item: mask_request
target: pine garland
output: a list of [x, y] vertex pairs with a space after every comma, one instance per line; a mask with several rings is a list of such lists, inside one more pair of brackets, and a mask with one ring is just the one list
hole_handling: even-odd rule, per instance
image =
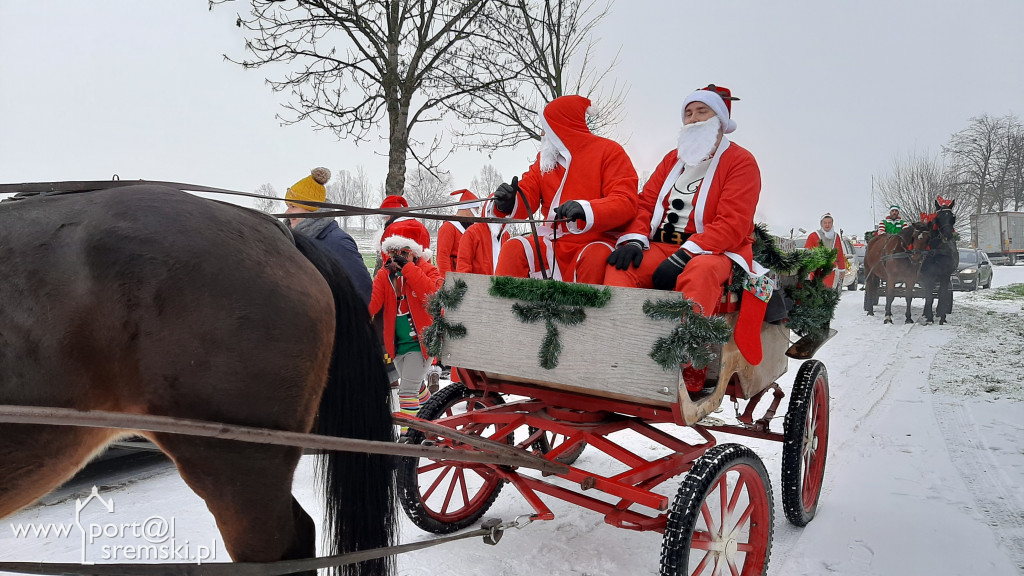
[[[788, 326], [798, 334], [820, 340], [827, 334], [832, 316], [840, 298], [839, 292], [824, 285], [822, 280], [829, 273], [827, 272], [818, 273], [811, 279], [803, 279], [795, 286], [786, 288], [787, 296], [795, 302], [793, 309], [789, 312]], [[827, 269], [831, 269], [832, 265], [830, 262]]]
[[605, 306], [612, 296], [611, 291], [606, 287], [599, 289], [589, 285], [531, 278], [520, 278], [497, 276], [492, 278], [490, 292], [491, 296], [535, 302], [544, 301], [571, 306], [595, 307], [599, 308]]
[[[816, 338], [823, 337], [827, 331], [839, 298], [838, 292], [823, 285], [822, 279], [833, 270], [838, 254], [838, 250], [820, 246], [792, 252], [784, 252], [779, 249], [774, 238], [768, 231], [765, 224], [757, 224], [754, 230], [753, 259], [779, 275], [796, 277], [801, 279], [796, 285], [784, 287], [784, 295], [794, 303], [794, 307], [790, 310], [787, 325], [801, 336], [810, 335]], [[727, 290], [741, 297], [747, 273], [734, 262], [732, 280]], [[805, 280], [813, 274], [814, 280]]]
[[426, 347], [427, 353], [431, 356], [437, 356], [441, 353], [441, 349], [444, 339], [449, 338], [455, 339], [466, 337], [467, 330], [462, 323], [449, 323], [444, 316], [443, 311], [457, 309], [463, 300], [468, 290], [468, 286], [464, 280], [457, 279], [451, 288], [443, 288], [433, 295], [428, 304], [428, 311], [433, 318], [433, 323], [422, 331], [422, 340]]
[[731, 330], [724, 318], [718, 316], [706, 317], [694, 311], [694, 303], [687, 299], [666, 299], [655, 301], [647, 300], [642, 308], [645, 315], [653, 319], [681, 319], [681, 323], [674, 328], [669, 336], [658, 338], [655, 342], [649, 355], [655, 362], [665, 370], [678, 370], [680, 365], [688, 363], [698, 369], [703, 369], [716, 358], [711, 348], [716, 344], [724, 344], [731, 336]]
[[612, 297], [611, 290], [606, 287], [600, 289], [584, 284], [574, 284], [550, 280], [526, 279], [507, 277], [493, 277], [490, 292], [491, 296], [521, 300], [527, 303], [513, 303], [512, 312], [521, 322], [528, 323], [545, 322], [546, 333], [538, 353], [539, 364], [542, 368], [551, 369], [557, 367], [562, 347], [559, 330], [556, 324], [571, 326], [581, 324], [586, 318], [584, 307], [604, 307]]

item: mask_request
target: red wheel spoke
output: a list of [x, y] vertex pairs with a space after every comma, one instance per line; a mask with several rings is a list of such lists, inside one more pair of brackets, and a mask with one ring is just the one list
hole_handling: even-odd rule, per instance
[[703, 550], [711, 550], [712, 538], [709, 532], [699, 531], [694, 531], [691, 537], [691, 548]]
[[441, 483], [448, 474], [448, 473], [452, 468], [449, 464], [449, 466], [445, 466], [441, 473], [437, 477], [431, 485], [423, 493], [423, 499], [425, 500], [429, 498], [434, 491]]
[[461, 481], [462, 494], [463, 502], [467, 504], [470, 500], [467, 481], [465, 475], [465, 469], [459, 472], [459, 477]]
[[[735, 486], [731, 497], [728, 503], [727, 510], [730, 516], [733, 514], [739, 498], [744, 493], [742, 478], [739, 478]], [[725, 523], [723, 514], [723, 524]]]
[[464, 478], [462, 475], [461, 470], [456, 470], [453, 475], [452, 480], [449, 484], [445, 497], [441, 507], [441, 512], [446, 513], [448, 512], [451, 499], [457, 485], [462, 480], [464, 484]]
[[760, 550], [762, 546], [747, 541], [745, 542], [737, 542], [737, 552], [751, 553]]
[[733, 531], [738, 527], [743, 525], [749, 521], [751, 516], [754, 511], [755, 503], [752, 501], [747, 504], [740, 516], [733, 525]]
[[447, 467], [451, 465], [446, 463], [435, 461], [428, 461], [428, 463], [424, 465], [417, 468], [418, 474], [422, 474], [436, 470], [440, 468]]
[[707, 552], [701, 560], [697, 567], [690, 574], [698, 575], [702, 573], [707, 567], [709, 562], [715, 558], [718, 555], [713, 553]]
[[712, 517], [709, 509], [706, 500], [701, 504], [701, 514], [704, 520], [707, 527], [709, 533], [714, 534], [716, 533], [715, 527], [715, 523]]
[[732, 576], [740, 576], [740, 572], [738, 568], [735, 563], [735, 557], [729, 557], [731, 558], [726, 558], [726, 562], [729, 568], [730, 572]]

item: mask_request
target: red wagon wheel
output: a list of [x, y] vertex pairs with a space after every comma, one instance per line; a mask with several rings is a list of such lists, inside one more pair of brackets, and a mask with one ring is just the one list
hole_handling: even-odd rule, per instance
[[770, 481], [762, 461], [750, 448], [737, 444], [722, 444], [712, 448], [697, 460], [680, 485], [669, 514], [663, 544], [661, 563], [661, 576], [762, 576], [766, 575], [774, 528], [773, 503]]
[[[450, 533], [474, 524], [488, 509], [500, 493], [503, 481], [486, 465], [477, 463], [444, 461], [440, 462], [427, 458], [403, 458], [398, 469], [398, 486], [401, 503], [409, 518], [422, 529], [439, 534]], [[418, 417], [428, 420], [436, 420], [505, 403], [499, 395], [470, 391], [462, 384], [452, 384], [440, 390], [419, 410]], [[408, 441], [415, 444], [426, 443], [441, 446], [458, 447], [460, 443], [431, 434], [410, 430]], [[473, 425], [455, 428], [462, 433], [488, 437], [496, 431], [494, 425]], [[506, 440], [511, 444], [513, 440], [510, 435]]]
[[829, 405], [828, 377], [824, 364], [816, 360], [808, 360], [802, 364], [797, 374], [784, 423], [784, 437], [781, 481], [783, 506], [788, 520], [794, 525], [804, 526], [814, 518], [822, 485], [828, 445]]

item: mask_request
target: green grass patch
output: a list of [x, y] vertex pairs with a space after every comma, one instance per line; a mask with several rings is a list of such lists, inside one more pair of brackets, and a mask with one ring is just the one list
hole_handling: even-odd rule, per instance
[[1000, 287], [988, 294], [989, 299], [998, 300], [1009, 300], [1024, 299], [1024, 284], [1011, 284], [1006, 286]]

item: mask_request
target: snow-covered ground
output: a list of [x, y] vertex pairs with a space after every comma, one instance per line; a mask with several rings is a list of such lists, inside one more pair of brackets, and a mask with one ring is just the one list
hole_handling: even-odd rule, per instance
[[[863, 292], [844, 292], [833, 324], [840, 332], [816, 355], [828, 368], [831, 400], [831, 423], [826, 474], [817, 517], [805, 528], [795, 528], [784, 519], [780, 495], [781, 444], [724, 436], [720, 440], [747, 443], [766, 463], [775, 491], [775, 531], [768, 574], [776, 576], [952, 575], [1024, 575], [1024, 298], [995, 300], [1001, 286], [1024, 283], [1024, 266], [996, 268], [992, 290], [956, 294], [950, 325], [883, 325], [881, 315], [867, 317], [862, 311]], [[609, 575], [657, 574], [662, 540], [657, 533], [639, 533], [606, 526], [598, 513], [546, 498], [557, 519], [508, 531], [496, 547], [473, 538], [405, 555], [398, 560], [401, 575], [518, 576], [522, 574]], [[174, 522], [176, 543], [188, 542], [190, 555], [205, 552], [209, 561], [227, 561], [216, 527], [201, 500], [188, 490], [171, 467], [148, 472], [143, 479], [100, 487], [100, 496], [116, 502], [117, 523], [141, 523], [151, 516]], [[76, 497], [87, 498], [88, 492], [48, 499], [0, 522], [0, 561], [80, 562], [83, 550], [77, 531], [66, 537], [16, 536], [14, 528], [73, 522]], [[511, 487], [507, 487], [486, 516], [509, 520], [532, 509]], [[315, 518], [321, 513], [312, 485], [310, 461], [303, 460], [295, 482], [295, 495]], [[86, 547], [92, 561], [104, 553], [102, 545], [144, 543], [128, 534], [123, 537], [101, 536]], [[402, 542], [432, 538], [403, 519]], [[97, 504], [83, 512], [83, 522], [106, 522], [107, 512]], [[579, 463], [600, 468], [605, 457], [587, 450]], [[625, 438], [623, 444], [641, 453], [649, 450], [649, 440]], [[787, 391], [800, 363], [791, 360], [789, 373], [779, 381]], [[914, 302], [914, 318], [921, 316], [922, 301]], [[729, 419], [731, 405], [716, 417]], [[781, 430], [781, 413], [772, 429]]]

